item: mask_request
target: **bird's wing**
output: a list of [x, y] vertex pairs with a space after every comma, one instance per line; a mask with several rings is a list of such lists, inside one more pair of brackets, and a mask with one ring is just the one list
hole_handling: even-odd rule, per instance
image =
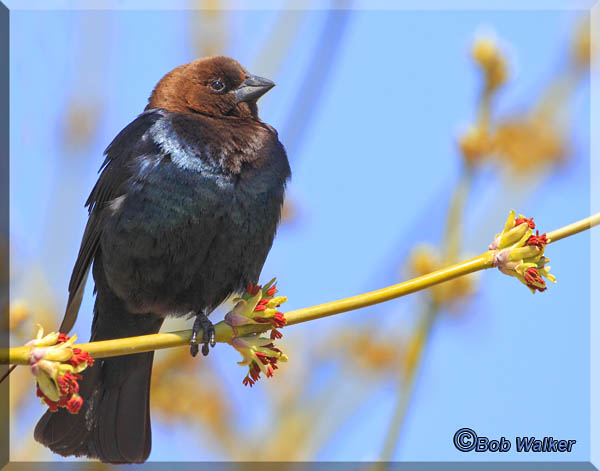
[[89, 217], [69, 284], [69, 297], [64, 317], [59, 330], [64, 333], [68, 333], [76, 321], [90, 267], [98, 248], [103, 224], [103, 214], [102, 210], [107, 204], [124, 193], [124, 184], [131, 176], [131, 170], [127, 164], [136, 155], [142, 155], [150, 144], [145, 135], [154, 124], [162, 115], [162, 110], [154, 109], [145, 112], [140, 115], [119, 133], [105, 151], [106, 158], [100, 170], [101, 174], [86, 203], [89, 213]]

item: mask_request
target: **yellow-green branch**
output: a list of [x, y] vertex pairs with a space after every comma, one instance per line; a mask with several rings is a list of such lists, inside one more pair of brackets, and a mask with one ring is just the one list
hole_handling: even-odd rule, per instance
[[589, 229], [595, 226], [600, 224], [600, 213], [598, 213], [586, 218], [548, 233], [547, 234], [548, 240], [549, 238], [551, 242], [555, 242], [562, 239], [576, 234]]
[[[477, 257], [392, 286], [340, 300], [292, 311], [285, 313], [288, 326], [358, 309], [398, 298], [471, 273], [492, 267], [493, 252], [489, 251]], [[160, 349], [189, 345], [191, 337], [191, 329], [173, 332], [79, 344], [76, 346], [96, 358], [108, 357], [145, 352]], [[547, 237], [553, 242], [578, 233], [600, 224], [600, 213], [548, 233]], [[0, 350], [0, 364], [28, 364], [29, 347], [26, 346]], [[215, 325], [216, 338], [218, 342], [229, 342], [234, 336], [234, 330], [222, 321]], [[269, 330], [270, 325], [245, 325], [237, 328], [239, 336]]]

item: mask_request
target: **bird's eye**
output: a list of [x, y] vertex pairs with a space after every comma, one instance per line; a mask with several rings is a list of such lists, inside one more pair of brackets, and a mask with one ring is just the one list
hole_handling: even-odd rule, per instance
[[225, 87], [225, 83], [221, 80], [214, 80], [210, 82], [210, 86], [214, 91], [218, 92], [222, 91]]

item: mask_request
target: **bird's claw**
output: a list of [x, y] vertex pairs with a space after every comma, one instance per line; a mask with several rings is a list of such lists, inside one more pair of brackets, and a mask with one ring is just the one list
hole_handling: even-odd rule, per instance
[[197, 354], [199, 350], [197, 336], [200, 329], [203, 333], [202, 344], [202, 355], [207, 356], [209, 352], [209, 346], [214, 347], [216, 343], [215, 333], [215, 329], [213, 324], [203, 312], [201, 312], [196, 315], [192, 330], [192, 337], [190, 343], [190, 353], [194, 358]]

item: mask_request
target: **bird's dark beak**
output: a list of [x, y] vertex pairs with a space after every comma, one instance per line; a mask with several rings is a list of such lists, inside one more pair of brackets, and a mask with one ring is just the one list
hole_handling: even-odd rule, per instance
[[253, 75], [248, 75], [247, 77], [241, 85], [235, 89], [234, 89], [229, 92], [234, 94], [236, 98], [236, 103], [245, 102], [250, 102], [255, 101], [275, 86], [275, 83], [268, 79]]

